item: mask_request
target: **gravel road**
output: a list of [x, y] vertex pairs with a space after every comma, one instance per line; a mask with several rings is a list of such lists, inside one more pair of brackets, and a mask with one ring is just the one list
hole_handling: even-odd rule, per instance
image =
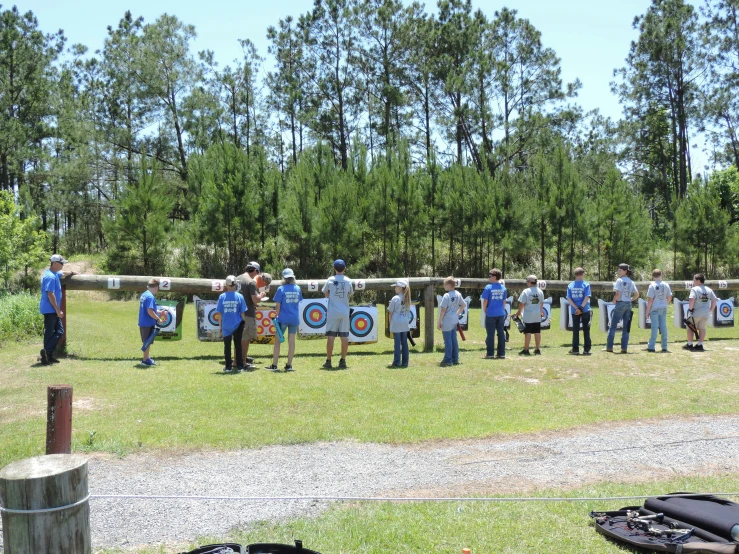
[[[118, 459], [96, 456], [89, 461], [91, 494], [250, 496], [464, 496], [472, 494], [522, 495], [535, 489], [567, 489], [598, 482], [636, 482], [665, 478], [665, 469], [670, 477], [739, 472], [739, 417], [713, 417], [603, 425], [567, 431], [480, 440], [446, 441], [400, 446], [343, 442], [271, 447], [233, 452], [208, 452], [178, 455], [147, 454]], [[226, 501], [91, 499], [91, 521], [94, 546], [136, 547], [143, 544], [178, 543], [204, 535], [225, 534], [229, 529], [252, 522], [313, 515], [327, 506], [328, 502], [300, 501], [254, 503]], [[625, 462], [630, 466], [627, 474], [623, 471]]]

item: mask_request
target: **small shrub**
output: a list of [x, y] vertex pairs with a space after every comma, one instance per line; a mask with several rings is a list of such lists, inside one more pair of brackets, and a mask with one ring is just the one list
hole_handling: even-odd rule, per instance
[[43, 318], [38, 312], [39, 298], [28, 293], [0, 296], [0, 344], [12, 340], [18, 341], [23, 340], [36, 339], [43, 336]]

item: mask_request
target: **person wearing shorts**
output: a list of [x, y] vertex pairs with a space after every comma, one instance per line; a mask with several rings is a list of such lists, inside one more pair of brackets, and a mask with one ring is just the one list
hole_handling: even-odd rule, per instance
[[151, 334], [154, 330], [157, 323], [163, 322], [163, 316], [159, 311], [156, 302], [155, 296], [159, 289], [159, 279], [153, 278], [148, 281], [147, 290], [140, 296], [140, 305], [138, 323], [142, 345], [142, 360], [141, 364], [147, 366], [156, 366], [155, 360], [150, 357], [150, 346], [145, 346]]
[[353, 292], [352, 281], [345, 276], [346, 264], [343, 259], [336, 259], [333, 265], [334, 275], [328, 279], [322, 290], [328, 300], [326, 332], [327, 340], [327, 358], [322, 367], [326, 369], [332, 369], [332, 356], [335, 338], [339, 337], [341, 341], [341, 358], [338, 365], [339, 369], [346, 369], [346, 357], [348, 353], [348, 347], [350, 316], [349, 299]]
[[[294, 371], [292, 364], [295, 350], [295, 342], [299, 321], [299, 305], [303, 298], [300, 288], [295, 282], [295, 276], [292, 268], [285, 268], [282, 273], [283, 284], [278, 288], [274, 298], [276, 305], [275, 309], [277, 314], [275, 324], [279, 326], [283, 334], [287, 333], [288, 345], [288, 359], [285, 368], [286, 372]], [[266, 368], [274, 372], [279, 371], [278, 364], [280, 349], [280, 341], [275, 336], [272, 364]]]
[[544, 309], [544, 292], [537, 286], [538, 280], [535, 275], [528, 275], [527, 280], [528, 288], [523, 291], [518, 299], [519, 305], [516, 316], [520, 317], [523, 312], [524, 334], [524, 347], [518, 355], [527, 356], [531, 355], [530, 350], [530, 344], [532, 334], [535, 340], [535, 355], [540, 355], [541, 329], [541, 322], [546, 316]]
[[705, 278], [704, 274], [699, 273], [694, 275], [693, 287], [690, 292], [689, 299], [689, 308], [688, 315], [693, 317], [695, 325], [698, 330], [697, 344], [693, 344], [694, 335], [693, 330], [687, 329], [687, 343], [683, 348], [690, 351], [703, 352], [706, 333], [706, 328], [708, 320], [716, 306], [717, 302], [717, 298], [713, 291], [704, 284]]
[[267, 293], [258, 291], [256, 279], [261, 272], [261, 267], [257, 262], [252, 261], [247, 264], [245, 273], [237, 277], [237, 282], [240, 283], [240, 289], [246, 303], [247, 308], [242, 338], [242, 349], [244, 360], [244, 369], [249, 370], [257, 369], [255, 365], [249, 361], [248, 354], [250, 341], [257, 338], [256, 311], [256, 307]]

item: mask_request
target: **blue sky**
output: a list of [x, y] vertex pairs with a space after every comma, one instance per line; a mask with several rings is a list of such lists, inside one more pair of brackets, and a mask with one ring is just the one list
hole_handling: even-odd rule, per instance
[[[24, 0], [16, 5], [22, 11], [33, 10], [43, 30], [49, 32], [62, 28], [68, 38], [68, 44], [81, 43], [93, 50], [101, 48], [109, 25], [116, 26], [126, 10], [131, 10], [134, 16], [143, 16], [146, 22], [154, 21], [162, 13], [174, 14], [184, 22], [195, 25], [198, 35], [194, 45], [194, 52], [206, 49], [213, 50], [220, 65], [226, 65], [241, 54], [237, 39], [248, 38], [255, 43], [261, 55], [267, 57], [266, 29], [288, 15], [297, 16], [308, 11], [313, 6], [313, 0], [275, 0], [263, 2], [244, 0], [237, 2], [218, 0], [203, 1], [185, 0], [130, 0], [125, 2], [90, 0]], [[623, 66], [631, 43], [638, 36], [632, 27], [634, 17], [645, 12], [651, 0], [622, 0], [615, 2], [592, 0], [567, 0], [560, 2], [549, 0], [523, 0], [504, 2], [488, 0], [473, 0], [473, 7], [482, 9], [491, 19], [494, 12], [504, 6], [518, 10], [519, 16], [529, 19], [542, 33], [543, 44], [554, 49], [561, 59], [563, 80], [567, 83], [579, 77], [583, 85], [577, 101], [587, 111], [598, 107], [604, 115], [617, 119], [621, 117], [621, 108], [609, 85], [615, 68]], [[436, 0], [424, 2], [428, 12], [435, 11]], [[702, 155], [694, 149], [694, 162]], [[700, 171], [700, 162], [693, 168]]]

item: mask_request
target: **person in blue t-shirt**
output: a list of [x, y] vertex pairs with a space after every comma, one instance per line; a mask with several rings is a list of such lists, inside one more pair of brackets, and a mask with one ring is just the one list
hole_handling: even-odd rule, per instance
[[153, 340], [152, 333], [155, 331], [157, 323], [162, 323], [164, 310], [160, 311], [157, 306], [155, 296], [159, 289], [159, 279], [153, 278], [148, 281], [147, 290], [140, 297], [140, 302], [138, 322], [142, 344], [142, 360], [141, 364], [147, 366], [156, 366], [155, 360], [150, 357], [151, 340]]
[[585, 270], [581, 267], [579, 267], [574, 270], [575, 280], [568, 285], [566, 297], [570, 307], [570, 313], [572, 317], [573, 329], [572, 347], [568, 354], [579, 355], [579, 334], [581, 323], [583, 330], [584, 346], [583, 355], [591, 355], [590, 325], [592, 313], [590, 307], [591, 288], [589, 283], [584, 281]]
[[242, 338], [247, 315], [247, 305], [244, 296], [236, 291], [237, 281], [236, 276], [230, 275], [225, 279], [225, 291], [219, 297], [216, 310], [220, 315], [220, 328], [224, 343], [224, 353], [225, 361], [224, 372], [231, 372], [233, 368], [233, 361], [231, 355], [231, 343], [233, 339], [234, 344], [237, 372], [245, 369], [242, 344]]
[[[292, 364], [295, 350], [295, 340], [299, 322], [299, 304], [303, 299], [300, 288], [295, 282], [295, 276], [292, 268], [285, 268], [282, 273], [283, 284], [278, 289], [274, 297], [277, 315], [275, 324], [280, 326], [281, 331], [288, 334], [288, 359], [284, 371], [294, 371]], [[276, 339], [274, 343], [272, 364], [266, 368], [272, 371], [278, 371], [278, 363], [280, 351], [280, 341]]]
[[498, 344], [497, 349], [497, 359], [505, 359], [505, 332], [504, 327], [506, 316], [506, 312], [505, 307], [506, 303], [507, 291], [504, 285], [500, 281], [502, 274], [501, 270], [497, 268], [493, 268], [489, 273], [490, 284], [486, 286], [481, 296], [482, 308], [485, 315], [486, 341], [486, 355], [482, 357], [485, 359], [495, 359], [495, 336], [497, 335]]
[[64, 264], [68, 263], [60, 254], [55, 254], [50, 257], [50, 267], [44, 271], [41, 281], [41, 296], [39, 306], [39, 312], [44, 318], [44, 332], [43, 347], [40, 352], [40, 364], [47, 365], [53, 363], [59, 363], [58, 359], [53, 357], [56, 348], [65, 331], [62, 322], [64, 315], [62, 308], [62, 290], [60, 278], [77, 274], [73, 271], [67, 272], [62, 271]]

